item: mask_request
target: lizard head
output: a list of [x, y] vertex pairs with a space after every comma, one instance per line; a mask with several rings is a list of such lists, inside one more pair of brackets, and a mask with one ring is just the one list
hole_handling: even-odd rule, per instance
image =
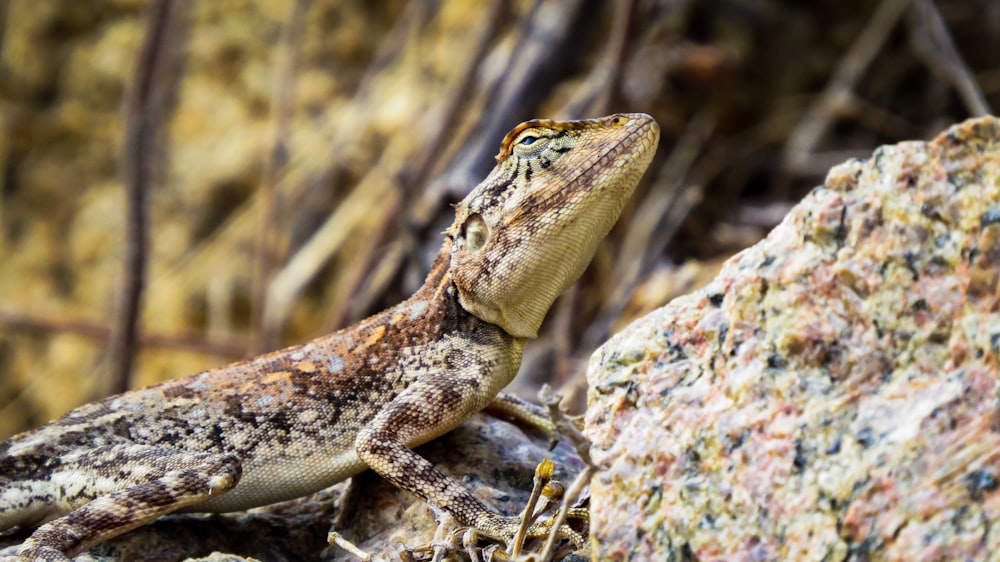
[[534, 338], [554, 300], [581, 276], [601, 241], [612, 228], [656, 151], [660, 127], [646, 114], [619, 114], [596, 119], [577, 121], [532, 120], [518, 125], [504, 138], [495, 168], [456, 208], [456, 221], [446, 233], [451, 239], [450, 271], [462, 306], [480, 319], [498, 325], [514, 337]]

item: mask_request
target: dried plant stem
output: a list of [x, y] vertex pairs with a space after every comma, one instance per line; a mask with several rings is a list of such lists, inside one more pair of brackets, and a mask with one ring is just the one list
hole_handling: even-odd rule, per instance
[[295, 0], [291, 6], [288, 21], [283, 28], [276, 57], [274, 87], [271, 94], [271, 131], [272, 143], [265, 166], [261, 184], [260, 213], [257, 236], [257, 265], [254, 281], [254, 325], [255, 329], [252, 354], [260, 354], [273, 348], [279, 335], [277, 326], [265, 323], [266, 314], [264, 309], [267, 303], [267, 288], [274, 274], [275, 266], [280, 258], [281, 237], [278, 231], [278, 221], [282, 205], [282, 194], [279, 188], [280, 178], [289, 159], [289, 131], [292, 114], [296, 80], [296, 70], [308, 0]]
[[146, 31], [138, 57], [133, 79], [126, 95], [125, 106], [125, 136], [121, 161], [122, 180], [126, 191], [126, 227], [123, 254], [124, 274], [113, 321], [109, 355], [111, 368], [107, 388], [108, 394], [121, 393], [129, 388], [133, 366], [138, 349], [139, 320], [145, 286], [149, 242], [147, 193], [152, 182], [158, 129], [166, 103], [167, 93], [162, 87], [170, 38], [171, 20], [176, 17], [177, 2], [170, 0], [154, 0], [149, 6]]
[[631, 46], [635, 39], [634, 31], [639, 13], [639, 2], [635, 0], [615, 2], [615, 13], [613, 19], [613, 30], [604, 55], [605, 63], [609, 70], [608, 80], [594, 108], [597, 115], [607, 113], [614, 104], [615, 98], [618, 93], [623, 72], [627, 64]]
[[533, 479], [533, 487], [527, 503], [523, 511], [519, 527], [508, 548], [508, 552], [512, 558], [516, 559], [520, 554], [523, 543], [527, 535], [528, 530], [534, 519], [535, 511], [535, 507], [545, 487], [551, 480], [554, 468], [554, 463], [548, 459], [544, 459], [537, 465]]
[[385, 562], [384, 559], [376, 555], [370, 554], [363, 551], [351, 542], [346, 539], [337, 532], [330, 532], [328, 536], [328, 543], [333, 544], [343, 549], [349, 553], [355, 556], [364, 562]]
[[577, 477], [564, 495], [560, 507], [551, 523], [551, 529], [544, 546], [540, 554], [540, 559], [547, 562], [553, 559], [555, 541], [559, 538], [559, 531], [566, 521], [571, 510], [571, 504], [579, 498], [585, 487], [589, 485], [591, 479], [596, 471], [595, 467], [589, 463]]
[[892, 30], [912, 0], [883, 0], [878, 7], [865, 28], [843, 58], [823, 91], [809, 109], [804, 112], [802, 118], [789, 136], [785, 149], [785, 165], [791, 171], [809, 169], [808, 161], [814, 148], [842, 107], [865, 70], [881, 49]]
[[[202, 335], [186, 334], [167, 335], [148, 332], [138, 334], [138, 342], [145, 347], [171, 349], [212, 355], [233, 359], [242, 357], [247, 345], [240, 339], [216, 339], [206, 340]], [[111, 339], [113, 330], [107, 325], [80, 321], [57, 321], [10, 313], [0, 312], [0, 328], [6, 331], [11, 331], [60, 334], [67, 333], [87, 338], [104, 341]]]
[[913, 13], [919, 29], [912, 33], [913, 43], [917, 46], [915, 54], [926, 62], [936, 74], [945, 78], [951, 83], [962, 99], [971, 115], [976, 116], [989, 115], [991, 110], [981, 89], [968, 65], [957, 50], [941, 14], [932, 0], [915, 0]]

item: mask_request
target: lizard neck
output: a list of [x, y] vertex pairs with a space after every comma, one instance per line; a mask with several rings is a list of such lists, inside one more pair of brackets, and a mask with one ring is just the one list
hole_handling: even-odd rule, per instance
[[458, 330], [472, 332], [484, 326], [495, 328], [511, 340], [511, 344], [518, 349], [522, 349], [528, 339], [511, 335], [501, 327], [480, 317], [467, 309], [462, 305], [458, 289], [455, 285], [451, 259], [453, 240], [449, 235], [444, 241], [441, 250], [432, 265], [423, 285], [408, 299], [396, 306], [397, 313], [404, 312], [411, 314], [410, 318], [417, 323], [426, 323], [429, 329]]

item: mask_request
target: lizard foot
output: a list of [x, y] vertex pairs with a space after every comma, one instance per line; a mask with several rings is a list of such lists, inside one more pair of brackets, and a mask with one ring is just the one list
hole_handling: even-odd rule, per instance
[[546, 538], [546, 549], [551, 549], [556, 540], [567, 539], [578, 549], [585, 549], [586, 542], [583, 535], [568, 524], [568, 520], [580, 520], [584, 522], [584, 529], [589, 521], [589, 512], [587, 508], [561, 505], [553, 517], [539, 522], [538, 517], [555, 506], [562, 504], [564, 489], [562, 485], [552, 480], [554, 464], [545, 458], [536, 468], [532, 493], [521, 517], [503, 517], [492, 514], [485, 514], [476, 526], [476, 530], [485, 536], [501, 542], [507, 547], [507, 553], [515, 558], [520, 552], [525, 540], [533, 538]]
[[[521, 517], [506, 517], [496, 516], [487, 523], [478, 525], [475, 528], [480, 535], [498, 542], [506, 546], [509, 553], [519, 553], [525, 540], [530, 539], [544, 539], [554, 534], [556, 540], [567, 539], [578, 549], [583, 549], [586, 545], [585, 537], [566, 523], [561, 524], [557, 530], [553, 527], [554, 518], [535, 522], [523, 529]], [[586, 513], [581, 517], [572, 517], [580, 513], [568, 513], [568, 518], [581, 519], [587, 520]]]

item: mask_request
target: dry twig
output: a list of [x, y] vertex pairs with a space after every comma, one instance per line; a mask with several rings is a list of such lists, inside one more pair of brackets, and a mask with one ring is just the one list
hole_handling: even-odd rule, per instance
[[856, 84], [880, 50], [899, 19], [912, 0], [882, 0], [868, 24], [840, 62], [823, 91], [803, 114], [801, 119], [789, 136], [785, 148], [785, 166], [789, 172], [810, 173], [816, 170], [810, 164], [810, 159], [817, 144], [849, 99]]
[[[230, 359], [235, 359], [243, 356], [246, 346], [242, 340], [234, 338], [226, 339], [208, 339], [198, 334], [178, 334], [168, 335], [145, 331], [138, 335], [138, 342], [144, 347], [170, 349], [217, 356]], [[107, 325], [83, 321], [51, 320], [25, 315], [0, 312], [0, 326], [3, 331], [51, 334], [62, 334], [67, 333], [104, 342], [112, 338], [112, 330]]]
[[949, 81], [958, 93], [972, 116], [989, 115], [991, 110], [981, 89], [968, 65], [956, 48], [946, 25], [933, 0], [914, 0], [911, 37], [915, 53], [926, 62], [935, 74]]
[[[374, 219], [374, 224], [383, 224], [396, 215], [398, 194], [383, 198], [384, 191], [391, 183], [389, 176], [389, 158], [383, 157], [358, 184], [335, 211], [308, 239], [273, 277], [266, 288], [261, 323], [276, 332], [281, 330], [298, 295], [342, 247], [369, 209], [378, 208], [382, 214]], [[406, 47], [413, 42], [418, 30], [426, 24], [430, 14], [425, 2], [408, 3], [387, 38], [382, 43], [362, 77], [350, 103], [362, 110], [351, 112], [339, 124], [330, 145], [338, 149], [330, 155], [324, 169], [314, 174], [312, 182], [322, 185], [331, 184], [337, 170], [345, 164], [344, 146], [354, 146], [368, 132], [375, 108], [364, 100], [371, 96], [378, 76], [396, 60], [405, 54]], [[284, 194], [290, 206], [295, 205], [302, 197], [307, 181], [295, 181], [286, 174], [284, 181], [287, 185]], [[340, 314], [333, 314], [332, 318], [336, 321]], [[293, 163], [288, 167], [290, 171], [296, 167]]]
[[520, 555], [529, 527], [533, 523], [535, 515], [535, 507], [545, 487], [551, 480], [554, 468], [554, 462], [544, 458], [537, 466], [534, 473], [532, 490], [527, 503], [522, 513], [520, 525], [508, 548], [509, 555], [515, 559]]
[[300, 48], [305, 15], [309, 4], [309, 0], [295, 0], [291, 5], [288, 21], [283, 27], [277, 50], [273, 86], [271, 97], [271, 147], [265, 162], [259, 197], [260, 217], [257, 234], [257, 265], [253, 284], [254, 336], [251, 354], [260, 354], [274, 348], [280, 326], [266, 323], [267, 288], [273, 275], [275, 265], [280, 259], [278, 220], [282, 206], [282, 194], [279, 188], [279, 180], [289, 160], [289, 129], [293, 111], [297, 64]]
[[170, 69], [170, 41], [177, 36], [177, 25], [181, 18], [178, 13], [183, 3], [170, 0], [156, 0], [149, 5], [146, 30], [137, 61], [133, 80], [127, 92], [125, 103], [125, 136], [121, 161], [121, 173], [127, 196], [126, 229], [124, 244], [124, 272], [120, 297], [115, 310], [109, 354], [111, 365], [108, 394], [122, 393], [129, 388], [133, 364], [138, 351], [139, 320], [146, 280], [146, 267], [149, 246], [147, 193], [154, 176], [158, 130], [172, 92], [165, 75]]
[[328, 543], [333, 544], [343, 549], [358, 558], [364, 562], [385, 562], [384, 559], [376, 555], [365, 552], [349, 541], [337, 532], [329, 532], [328, 539]]

